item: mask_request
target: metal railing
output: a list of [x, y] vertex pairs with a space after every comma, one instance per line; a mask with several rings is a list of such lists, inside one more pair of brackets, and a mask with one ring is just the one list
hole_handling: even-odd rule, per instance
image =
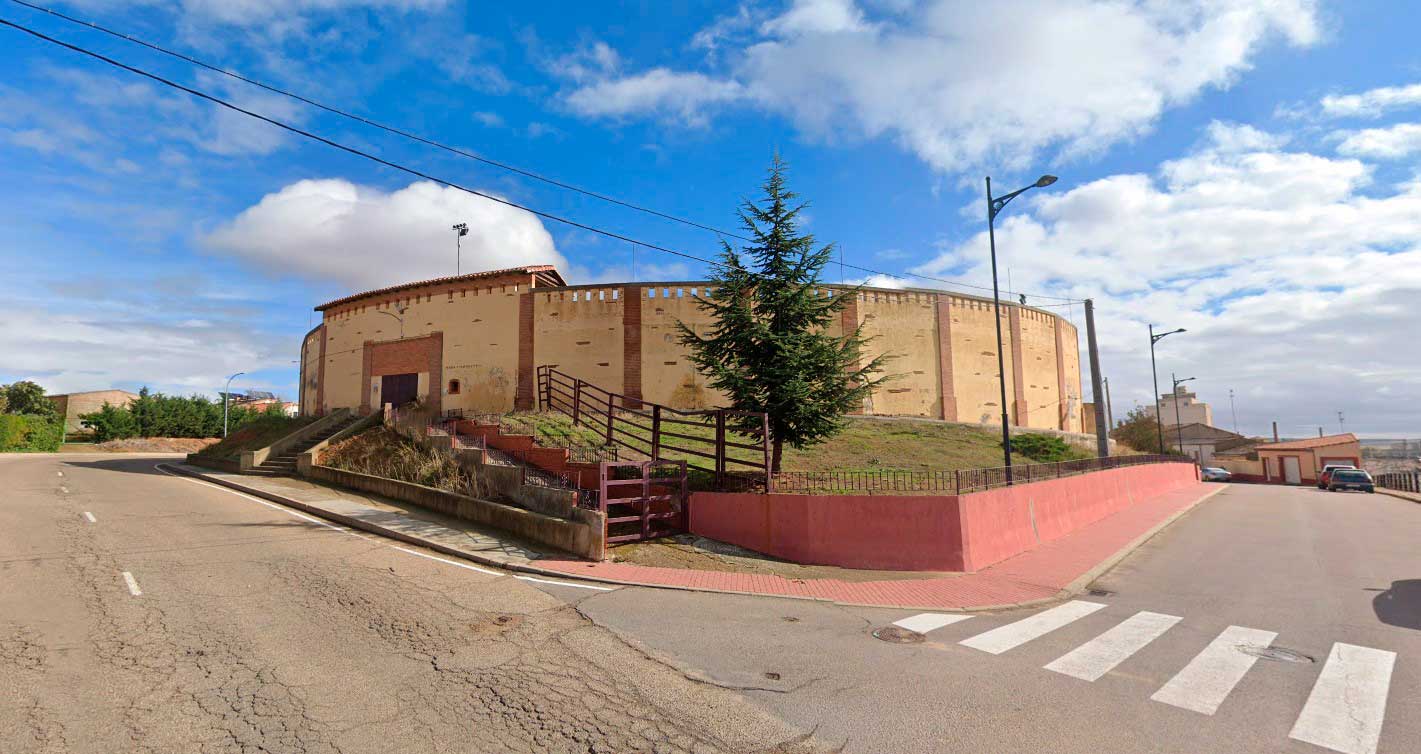
[[[713, 476], [716, 489], [723, 489], [739, 471], [759, 475], [763, 489], [771, 488], [768, 419], [765, 413], [723, 409], [684, 411], [611, 392], [544, 364], [537, 369], [539, 403], [542, 408], [568, 415], [576, 426], [585, 426], [601, 433], [607, 446], [622, 447], [651, 460], [667, 460], [668, 454], [687, 460], [687, 467]], [[758, 426], [760, 439], [753, 442], [742, 442], [731, 439], [736, 424], [747, 419]]]
[[1421, 493], [1421, 472], [1388, 472], [1375, 475], [1374, 480], [1376, 486], [1397, 491], [1416, 492]]
[[[927, 471], [791, 471], [775, 474], [773, 491], [779, 493], [921, 493], [960, 494], [1006, 486], [1008, 477], [1006, 467]], [[1187, 456], [1154, 454], [1104, 457], [1045, 463], [1014, 465], [1011, 470], [1012, 484], [1021, 484], [1122, 467], [1156, 463], [1195, 463]]]

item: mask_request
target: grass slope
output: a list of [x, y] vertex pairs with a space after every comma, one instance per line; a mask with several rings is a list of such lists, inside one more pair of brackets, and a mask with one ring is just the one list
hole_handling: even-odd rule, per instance
[[230, 433], [226, 438], [199, 451], [198, 455], [217, 459], [236, 460], [242, 452], [257, 450], [268, 446], [285, 436], [313, 421], [313, 417], [290, 417], [269, 415], [256, 418]]

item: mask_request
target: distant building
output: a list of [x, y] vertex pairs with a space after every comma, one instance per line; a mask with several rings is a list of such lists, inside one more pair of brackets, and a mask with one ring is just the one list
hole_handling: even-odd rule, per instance
[[1167, 442], [1179, 446], [1182, 452], [1193, 457], [1200, 465], [1210, 465], [1213, 461], [1216, 453], [1248, 446], [1253, 442], [1247, 437], [1228, 431], [1198, 423], [1191, 423], [1174, 428], [1166, 437]]
[[1354, 434], [1346, 433], [1305, 439], [1255, 445], [1265, 481], [1282, 484], [1302, 484], [1315, 483], [1324, 466], [1330, 463], [1346, 463], [1362, 468], [1362, 454], [1360, 442]]
[[1212, 411], [1208, 404], [1197, 401], [1197, 395], [1180, 386], [1175, 393], [1161, 394], [1158, 406], [1162, 413], [1162, 418], [1157, 417], [1155, 406], [1146, 407], [1146, 412], [1150, 417], [1159, 419], [1161, 425], [1167, 428], [1184, 425], [1197, 424], [1212, 426]]
[[121, 390], [101, 390], [46, 396], [55, 406], [59, 414], [64, 417], [66, 434], [86, 434], [92, 431], [82, 426], [80, 415], [99, 411], [106, 402], [115, 406], [125, 406], [133, 400], [139, 398], [137, 394]]

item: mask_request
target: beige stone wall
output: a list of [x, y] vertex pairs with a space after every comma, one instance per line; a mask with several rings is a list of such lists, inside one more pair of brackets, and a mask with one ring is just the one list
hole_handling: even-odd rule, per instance
[[704, 335], [713, 322], [698, 306], [696, 297], [705, 291], [704, 284], [687, 284], [649, 285], [644, 289], [640, 302], [642, 310], [642, 393], [644, 400], [686, 410], [710, 408], [723, 403], [723, 396], [706, 385], [706, 378], [698, 372], [688, 359], [686, 350], [680, 345], [677, 324], [679, 320]]
[[539, 366], [549, 365], [612, 392], [621, 392], [624, 378], [624, 360], [623, 313], [626, 303], [623, 290], [619, 285], [602, 288], [544, 291], [534, 291], [534, 363]]
[[[463, 290], [426, 293], [418, 291], [383, 301], [327, 313], [325, 380], [322, 410], [360, 407], [368, 386], [363, 385], [364, 343], [393, 341], [401, 338], [401, 322], [381, 312], [397, 313], [403, 307], [403, 336], [407, 339], [443, 332], [442, 375], [424, 375], [421, 398], [428, 399], [428, 391], [441, 390], [442, 408], [481, 412], [505, 411], [512, 406], [517, 385], [518, 365], [518, 319], [519, 295], [528, 289], [516, 284], [472, 285]], [[456, 396], [448, 394], [449, 380], [458, 378], [461, 390]]]
[[[989, 424], [1000, 424], [1001, 407], [998, 384], [998, 369], [993, 307], [991, 302], [965, 297], [951, 297], [950, 304], [952, 353], [954, 370], [954, 388], [957, 400], [959, 421]], [[1015, 386], [1008, 311], [1004, 306], [1001, 319], [1005, 354], [1006, 390], [1009, 410], [1013, 399]]]
[[[531, 374], [538, 365], [549, 365], [608, 390], [683, 409], [707, 408], [723, 404], [723, 397], [708, 387], [679, 343], [678, 320], [704, 333], [713, 325], [696, 304], [705, 282], [541, 288], [495, 284], [462, 291], [431, 285], [432, 292], [356, 301], [326, 312], [325, 375], [320, 409], [358, 408], [369, 385], [362, 384], [364, 342], [397, 340], [400, 324], [380, 312], [405, 307], [405, 339], [443, 332], [442, 376], [423, 375], [420, 389], [441, 389], [442, 408], [501, 412], [513, 408], [521, 368]], [[950, 383], [958, 421], [995, 424], [1000, 416], [993, 306], [990, 301], [938, 292], [870, 289], [857, 292], [851, 308], [871, 340], [868, 354], [893, 354], [887, 370], [900, 376], [876, 390], [865, 409], [876, 414], [944, 417], [943, 381]], [[1081, 425], [1081, 381], [1076, 328], [1048, 312], [1020, 308], [1021, 355], [1026, 427], [1077, 430]], [[1003, 306], [1002, 319], [1009, 409], [1017, 400], [1010, 307]], [[308, 381], [319, 371], [319, 337], [309, 338], [302, 366]], [[460, 395], [448, 395], [449, 379], [460, 379]], [[302, 410], [315, 406], [315, 390], [307, 390]], [[520, 363], [520, 339], [532, 340]], [[626, 323], [641, 323], [629, 336]], [[946, 319], [949, 332], [939, 331], [941, 321]], [[837, 334], [843, 326], [838, 322], [830, 329]], [[528, 298], [520, 314], [520, 298]]]
[[120, 390], [104, 390], [78, 393], [52, 395], [47, 397], [55, 406], [59, 413], [64, 416], [66, 433], [88, 433], [92, 431], [82, 426], [81, 415], [100, 411], [105, 403], [117, 406], [125, 406], [139, 395]]
[[941, 399], [938, 342], [936, 331], [936, 295], [931, 293], [907, 291], [865, 291], [860, 294], [858, 312], [865, 336], [871, 338], [867, 351], [871, 355], [892, 354], [885, 371], [898, 377], [885, 382], [872, 396], [871, 413], [882, 414], [941, 417]]

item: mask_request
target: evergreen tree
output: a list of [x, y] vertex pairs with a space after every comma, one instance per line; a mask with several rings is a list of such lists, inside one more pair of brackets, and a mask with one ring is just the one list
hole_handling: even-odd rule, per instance
[[[831, 334], [853, 291], [832, 295], [821, 286], [821, 273], [834, 254], [832, 244], [815, 249], [815, 237], [797, 233], [796, 217], [807, 204], [792, 204], [797, 195], [786, 188], [784, 162], [775, 154], [759, 204], [746, 200], [738, 215], [754, 241], [739, 254], [723, 242], [720, 271], [713, 277], [711, 290], [697, 301], [700, 308], [712, 316], [714, 326], [703, 336], [679, 321], [680, 342], [689, 348], [691, 360], [708, 379], [708, 384], [726, 394], [735, 409], [767, 413], [772, 451], [771, 471], [779, 472], [785, 443], [797, 449], [822, 442], [841, 431], [846, 413], [860, 409], [872, 390], [887, 378], [880, 374], [887, 357], [881, 355], [862, 364], [866, 340], [860, 327], [838, 336]], [[746, 419], [735, 427], [740, 433], [762, 440], [759, 420]]]

